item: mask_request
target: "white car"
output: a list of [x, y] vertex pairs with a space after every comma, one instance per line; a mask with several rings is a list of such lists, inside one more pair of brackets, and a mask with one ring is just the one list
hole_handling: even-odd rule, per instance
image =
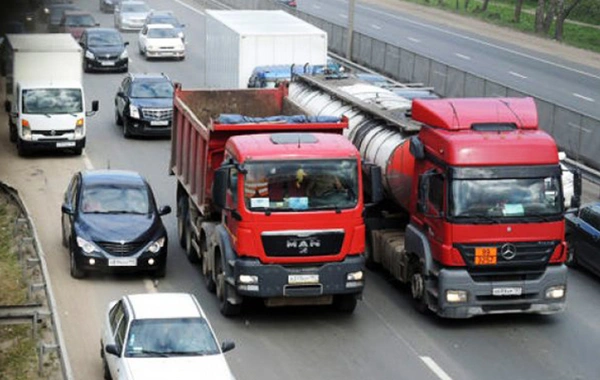
[[185, 293], [150, 293], [148, 294], [127, 295], [118, 300], [110, 303], [105, 319], [105, 326], [101, 340], [101, 356], [103, 361], [104, 379], [125, 380], [177, 379], [182, 380], [203, 378], [217, 380], [235, 380], [223, 354], [235, 347], [234, 342], [226, 341], [218, 345], [213, 331], [199, 303], [193, 295]]
[[122, 1], [121, 3], [115, 6], [114, 17], [114, 23], [116, 28], [122, 31], [129, 30], [140, 30], [144, 24], [146, 17], [151, 11], [151, 10], [144, 1]]
[[144, 26], [140, 32], [138, 38], [138, 42], [140, 54], [144, 55], [147, 59], [152, 58], [177, 58], [181, 60], [185, 59], [185, 45], [183, 41], [179, 36], [177, 31], [171, 24], [150, 24]]

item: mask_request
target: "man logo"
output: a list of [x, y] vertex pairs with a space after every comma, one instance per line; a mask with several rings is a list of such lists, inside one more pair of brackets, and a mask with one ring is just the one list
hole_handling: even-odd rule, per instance
[[291, 249], [297, 249], [299, 254], [309, 254], [309, 248], [319, 248], [321, 245], [320, 239], [312, 237], [307, 238], [291, 238], [287, 239], [286, 244], [286, 248]]

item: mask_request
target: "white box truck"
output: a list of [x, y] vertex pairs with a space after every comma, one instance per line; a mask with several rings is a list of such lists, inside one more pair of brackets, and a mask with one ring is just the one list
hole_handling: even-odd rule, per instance
[[246, 88], [254, 67], [261, 66], [298, 64], [323, 65], [327, 64], [327, 33], [316, 27], [283, 11], [222, 11], [208, 10], [206, 19], [205, 48], [205, 70], [206, 86], [210, 88]]
[[6, 111], [10, 113], [9, 122], [11, 141], [16, 143], [19, 155], [25, 155], [33, 150], [44, 149], [68, 149], [80, 155], [86, 143], [86, 117], [94, 114], [98, 109], [98, 101], [93, 101], [91, 111], [86, 112], [84, 91], [82, 80], [82, 49], [70, 34], [8, 34], [6, 48]]

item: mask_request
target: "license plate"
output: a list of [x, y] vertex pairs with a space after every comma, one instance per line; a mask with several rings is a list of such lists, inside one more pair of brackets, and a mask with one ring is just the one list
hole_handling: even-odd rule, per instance
[[495, 265], [497, 262], [497, 247], [475, 247], [475, 265]]
[[109, 266], [136, 266], [138, 261], [134, 258], [118, 258], [116, 259], [109, 259]]
[[169, 124], [169, 120], [162, 120], [160, 121], [152, 121], [149, 123], [153, 126], [167, 126]]
[[302, 284], [318, 284], [319, 282], [319, 275], [317, 274], [291, 274], [293, 275], [288, 275], [288, 283], [291, 284], [295, 285]]
[[111, 61], [101, 61], [101, 65], [104, 66], [114, 66], [115, 64], [115, 62]]
[[522, 288], [518, 287], [502, 287], [498, 288], [493, 288], [492, 292], [494, 296], [520, 296], [522, 293]]
[[56, 145], [57, 148], [73, 147], [77, 145], [76, 144], [75, 142], [71, 142], [67, 141], [69, 142], [57, 142]]

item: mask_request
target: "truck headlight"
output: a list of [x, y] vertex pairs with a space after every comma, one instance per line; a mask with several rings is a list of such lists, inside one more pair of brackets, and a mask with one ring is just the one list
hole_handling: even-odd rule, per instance
[[238, 282], [242, 284], [257, 284], [258, 282], [258, 276], [254, 275], [240, 275], [238, 278]]
[[21, 122], [22, 128], [22, 138], [25, 140], [31, 140], [32, 136], [30, 124], [29, 124], [28, 120], [24, 119], [23, 118]]
[[148, 247], [148, 251], [152, 253], [156, 253], [160, 251], [160, 249], [164, 246], [166, 238], [164, 237], [161, 238], [155, 241]]
[[78, 246], [86, 253], [91, 253], [95, 251], [96, 251], [96, 249], [94, 245], [90, 242], [80, 237], [77, 237], [76, 240]]
[[121, 59], [125, 59], [128, 58], [128, 54], [127, 50], [125, 50], [120, 54], [119, 58]]
[[85, 52], [85, 57], [88, 59], [90, 59], [94, 60], [95, 58], [95, 56], [91, 51], [87, 50]]
[[75, 137], [78, 138], [83, 137], [84, 133], [84, 120], [85, 119], [81, 118], [77, 120], [75, 130]]
[[44, 14], [48, 15], [50, 12], [49, 8], [44, 8]]
[[467, 301], [467, 291], [461, 290], [447, 290], [446, 293], [446, 301], [449, 303], [463, 303]]
[[547, 288], [545, 294], [545, 298], [550, 299], [559, 299], [564, 297], [565, 295], [566, 289], [564, 285], [557, 285], [559, 286], [554, 286]]
[[140, 117], [139, 109], [134, 105], [130, 104], [129, 107], [129, 113], [132, 118], [139, 119]]
[[354, 272], [351, 272], [347, 274], [347, 281], [362, 281], [364, 276], [364, 275], [363, 271], [358, 271]]

